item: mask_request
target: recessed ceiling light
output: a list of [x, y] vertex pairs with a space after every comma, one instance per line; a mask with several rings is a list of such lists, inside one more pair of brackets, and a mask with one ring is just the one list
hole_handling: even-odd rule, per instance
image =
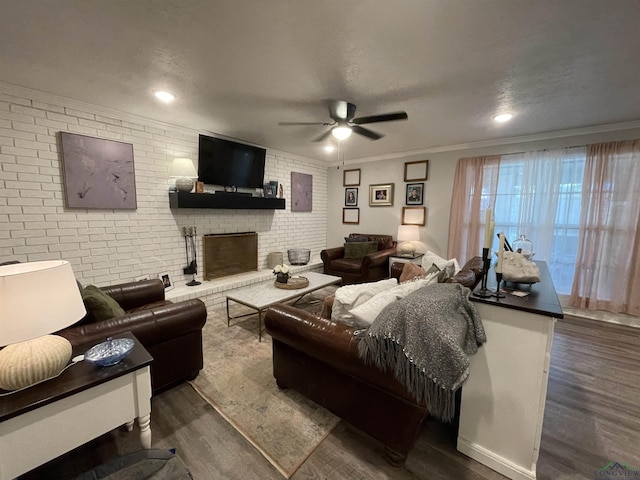
[[334, 151], [335, 150], [335, 146], [331, 145], [326, 145], [325, 144], [324, 149], [327, 153], [330, 153]]
[[154, 94], [156, 98], [163, 102], [168, 103], [174, 100], [175, 96], [171, 93], [166, 91], [155, 91]]
[[513, 114], [509, 113], [503, 113], [501, 114], [495, 115], [493, 118], [496, 122], [501, 123], [507, 122], [513, 118]]

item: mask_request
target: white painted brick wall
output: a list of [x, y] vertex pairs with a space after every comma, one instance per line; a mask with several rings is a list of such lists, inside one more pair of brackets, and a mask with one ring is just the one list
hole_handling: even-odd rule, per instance
[[[73, 100], [71, 107], [55, 97], [37, 92], [38, 100], [0, 92], [0, 262], [11, 260], [30, 261], [64, 259], [71, 262], [77, 278], [84, 284], [105, 285], [132, 280], [141, 275], [157, 276], [161, 272], [170, 272], [177, 286], [192, 279], [181, 272], [186, 262], [182, 227], [196, 226], [198, 234], [199, 277], [202, 272], [202, 234], [257, 231], [259, 267], [266, 268], [268, 252], [286, 250], [296, 247], [311, 249], [313, 257], [318, 258], [321, 250], [326, 247], [327, 209], [327, 168], [320, 163], [292, 158], [267, 151], [265, 181], [276, 180], [283, 184], [287, 210], [264, 211], [260, 210], [170, 209], [168, 199], [169, 173], [173, 157], [184, 156], [197, 160], [198, 132], [183, 128], [153, 124], [144, 118], [131, 122], [131, 115], [106, 115], [95, 113]], [[59, 144], [61, 131], [76, 133], [127, 142], [133, 144], [136, 179], [137, 205], [136, 211], [66, 209]], [[291, 171], [313, 175], [313, 212], [290, 212]]]

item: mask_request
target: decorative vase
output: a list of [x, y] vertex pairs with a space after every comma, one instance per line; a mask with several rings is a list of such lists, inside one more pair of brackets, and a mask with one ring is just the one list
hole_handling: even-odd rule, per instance
[[289, 275], [284, 273], [277, 273], [276, 280], [279, 283], [287, 283], [288, 281]]

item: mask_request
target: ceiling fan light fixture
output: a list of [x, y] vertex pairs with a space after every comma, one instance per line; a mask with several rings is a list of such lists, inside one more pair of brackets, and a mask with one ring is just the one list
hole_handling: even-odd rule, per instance
[[352, 133], [352, 129], [348, 126], [344, 125], [340, 125], [335, 127], [330, 131], [335, 138], [340, 141], [348, 139]]

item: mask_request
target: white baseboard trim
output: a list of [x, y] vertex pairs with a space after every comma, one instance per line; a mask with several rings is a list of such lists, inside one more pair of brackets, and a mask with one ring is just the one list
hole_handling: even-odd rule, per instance
[[528, 470], [502, 457], [501, 457], [481, 446], [468, 441], [458, 436], [457, 445], [457, 450], [471, 458], [479, 462], [497, 472], [513, 480], [536, 480], [536, 471]]

